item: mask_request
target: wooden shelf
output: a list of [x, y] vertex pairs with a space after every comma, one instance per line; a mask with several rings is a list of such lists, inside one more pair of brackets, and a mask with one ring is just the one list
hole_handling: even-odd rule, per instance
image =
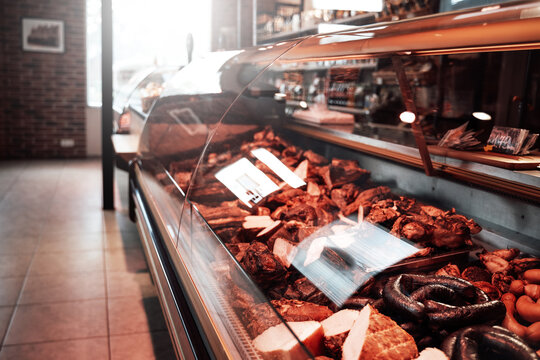
[[[479, 163], [477, 154], [468, 159], [463, 160], [468, 162], [460, 165], [452, 163], [448, 154], [439, 155], [431, 152], [433, 167], [437, 176], [450, 178], [479, 186], [483, 188], [499, 191], [531, 201], [540, 203], [540, 187], [538, 178], [531, 176], [524, 181], [521, 173], [507, 168], [490, 168], [495, 170], [490, 170], [484, 166], [493, 164]], [[286, 128], [312, 138], [375, 156], [394, 161], [423, 170], [423, 164], [417, 149], [401, 145], [376, 140], [362, 136], [333, 130], [322, 126], [301, 124], [297, 122], [286, 124]], [[513, 162], [514, 170], [519, 159], [503, 160], [504, 165]], [[506, 155], [496, 154], [499, 159], [508, 159]], [[435, 160], [433, 155], [443, 156]], [[482, 158], [486, 161], [487, 157]]]
[[540, 154], [535, 154], [524, 156], [517, 156], [491, 152], [475, 151], [463, 151], [436, 146], [430, 146], [428, 147], [430, 154], [431, 154], [484, 164], [511, 170], [536, 170], [540, 164]]

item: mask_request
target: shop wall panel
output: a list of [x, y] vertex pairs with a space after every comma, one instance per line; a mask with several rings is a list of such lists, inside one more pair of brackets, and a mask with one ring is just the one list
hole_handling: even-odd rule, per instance
[[[86, 96], [85, 21], [85, 0], [0, 0], [1, 51], [0, 122], [0, 158], [69, 158], [86, 156], [85, 113]], [[22, 51], [22, 18], [30, 18], [60, 20], [64, 22], [64, 31], [65, 51], [61, 53], [51, 53]], [[70, 139], [74, 141], [73, 146], [61, 147], [61, 139]]]

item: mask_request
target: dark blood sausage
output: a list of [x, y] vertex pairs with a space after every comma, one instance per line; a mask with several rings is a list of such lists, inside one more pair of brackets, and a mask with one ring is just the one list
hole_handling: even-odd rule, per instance
[[475, 302], [478, 303], [483, 303], [488, 302], [491, 300], [489, 296], [484, 291], [479, 288], [475, 286]]
[[345, 308], [352, 309], [356, 309], [360, 310], [364, 308], [366, 304], [371, 304], [375, 302], [375, 300], [367, 297], [362, 297], [354, 296], [346, 300], [342, 307]]
[[442, 304], [445, 308], [438, 311], [428, 312], [427, 316], [431, 323], [446, 328], [453, 328], [466, 326], [486, 322], [499, 322], [503, 320], [506, 314], [506, 307], [501, 301], [495, 300], [484, 303], [461, 306], [453, 306]]
[[370, 305], [374, 308], [378, 310], [380, 312], [384, 312], [386, 309], [384, 299], [381, 298], [376, 300], [371, 304]]
[[383, 291], [383, 298], [386, 306], [404, 316], [417, 320], [427, 320], [429, 324], [439, 328], [453, 329], [465, 326], [488, 322], [496, 323], [504, 318], [506, 312], [504, 304], [499, 301], [489, 301], [488, 297], [482, 290], [477, 288], [467, 281], [449, 276], [433, 275], [402, 274], [389, 279]]
[[467, 281], [462, 279], [449, 276], [441, 275], [424, 275], [408, 274], [404, 274], [405, 278], [404, 281], [412, 282], [412, 286], [415, 288], [428, 285], [441, 285], [451, 289], [462, 296], [471, 299], [475, 297], [476, 293], [474, 285]]
[[[406, 316], [412, 317], [419, 320], [423, 318], [424, 314], [424, 306], [421, 302], [411, 299], [404, 291], [408, 292], [412, 291], [412, 279], [403, 274], [398, 276], [390, 278], [383, 290], [383, 298], [386, 305]], [[405, 284], [403, 284], [404, 289], [402, 289], [402, 279]]]
[[538, 358], [535, 352], [521, 339], [506, 329], [497, 326], [493, 327], [485, 325], [477, 325], [458, 330], [447, 337], [441, 345], [441, 350], [452, 360], [478, 359], [480, 360], [487, 359], [538, 360]]
[[452, 297], [446, 300], [454, 300], [455, 296], [450, 294], [457, 294], [469, 300], [478, 297], [476, 288], [470, 283], [464, 280], [448, 276], [438, 275], [426, 275], [404, 274], [390, 278], [383, 290], [383, 298], [388, 306], [403, 315], [418, 319], [424, 318], [425, 308], [423, 302], [432, 295], [439, 299], [448, 295]]
[[456, 299], [456, 292], [450, 288], [442, 285], [436, 284], [431, 285], [427, 285], [419, 288], [415, 290], [410, 294], [410, 298], [416, 301], [423, 302], [428, 299], [440, 301], [444, 301], [448, 303], [454, 303]]
[[429, 299], [424, 301], [425, 311], [426, 313], [430, 313], [446, 311], [454, 309], [455, 307], [451, 305], [450, 305]]

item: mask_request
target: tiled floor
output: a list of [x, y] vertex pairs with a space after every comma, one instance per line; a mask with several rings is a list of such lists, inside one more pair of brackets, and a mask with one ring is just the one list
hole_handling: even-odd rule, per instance
[[117, 170], [117, 185], [116, 211], [101, 211], [101, 165], [99, 160], [7, 161], [0, 164], [0, 360], [53, 359], [173, 359], [174, 355], [154, 287], [148, 271], [135, 225], [127, 217], [127, 174]]

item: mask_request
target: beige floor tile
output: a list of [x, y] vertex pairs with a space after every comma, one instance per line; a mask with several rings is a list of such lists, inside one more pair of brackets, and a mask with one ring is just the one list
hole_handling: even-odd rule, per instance
[[15, 221], [3, 220], [0, 219], [0, 239], [12, 237], [38, 237], [44, 225], [45, 221], [40, 221], [18, 220]]
[[32, 254], [36, 248], [39, 241], [39, 235], [23, 236], [16, 235], [12, 236], [6, 236], [2, 237], [0, 234], [0, 255], [23, 254]]
[[166, 330], [166, 326], [158, 299], [154, 297], [152, 298], [139, 299], [127, 298], [112, 298], [108, 299], [109, 315], [109, 327], [111, 335], [120, 335], [137, 333], [141, 333], [159, 330]]
[[118, 297], [129, 297], [135, 299], [154, 297], [156, 296], [156, 290], [149, 273], [147, 272], [142, 273], [120, 272], [107, 272], [107, 286], [108, 290], [107, 294], [109, 298]]
[[[52, 202], [56, 186], [43, 187], [33, 183], [20, 183], [18, 180], [11, 188], [4, 199], [2, 205], [3, 208], [9, 204], [10, 207], [16, 209], [22, 207], [32, 206], [34, 210], [39, 211], [42, 213], [46, 213], [48, 209], [47, 205]], [[30, 192], [29, 189], [33, 189]]]
[[2, 278], [0, 276], [0, 306], [16, 305], [17, 301], [24, 279], [24, 277]]
[[143, 272], [147, 271], [147, 266], [142, 249], [138, 248], [127, 248], [125, 249], [106, 250], [106, 268], [107, 272]]
[[23, 276], [26, 274], [27, 270], [30, 265], [32, 254], [15, 254], [13, 255], [0, 255], [0, 277], [14, 277]]
[[103, 272], [97, 272], [93, 273], [71, 274], [57, 274], [45, 276], [31, 276], [27, 278], [21, 297], [19, 304], [36, 304], [52, 302], [70, 301], [94, 299], [101, 299], [105, 298], [105, 281]]
[[40, 200], [47, 199], [52, 200], [56, 191], [57, 187], [57, 180], [49, 181], [44, 181], [44, 179], [37, 178], [31, 180], [19, 179], [14, 183], [11, 189], [11, 194], [18, 194], [19, 199], [24, 199], [29, 202], [36, 203]]
[[155, 359], [160, 360], [171, 360], [176, 359], [172, 346], [168, 332], [164, 331], [139, 334], [111, 336], [111, 360], [122, 360], [126, 359], [135, 360], [151, 360]]
[[77, 360], [105, 360], [109, 359], [108, 340], [106, 337], [100, 337], [98, 338], [50, 342], [45, 343], [5, 346], [0, 352], [0, 360], [58, 360], [62, 359]]
[[103, 251], [82, 251], [80, 252], [68, 252], [46, 253], [40, 253], [36, 254], [30, 270], [29, 276], [84, 273], [84, 272], [97, 273], [103, 271]]
[[12, 313], [13, 313], [14, 307], [8, 307], [0, 307], [0, 341], [3, 339], [7, 329], [8, 328]]
[[32, 205], [19, 204], [15, 207], [0, 207], [0, 224], [3, 228], [7, 225], [15, 225], [19, 227], [29, 226], [33, 226], [37, 225], [40, 227], [44, 224], [47, 216], [47, 211], [36, 210], [36, 207]]
[[90, 218], [94, 221], [98, 220], [103, 218], [103, 212], [99, 206], [94, 207], [90, 207], [83, 204], [73, 203], [72, 199], [70, 203], [63, 204], [55, 203], [51, 205], [50, 210], [46, 218], [48, 223], [55, 223], [67, 221], [69, 222], [74, 221], [83, 221]]
[[39, 246], [37, 251], [40, 253], [63, 252], [78, 251], [101, 250], [103, 249], [103, 232], [82, 232], [78, 234], [70, 233], [47, 233], [43, 235], [40, 241]]
[[106, 302], [104, 298], [100, 300], [92, 300], [35, 305], [23, 305], [16, 308], [12, 325], [8, 332], [5, 341], [5, 345], [9, 345], [61, 340], [78, 339], [92, 337], [107, 336], [106, 311]]
[[56, 234], [67, 233], [71, 234], [91, 232], [99, 232], [104, 230], [103, 220], [101, 218], [97, 219], [93, 218], [86, 218], [88, 219], [83, 219], [59, 221], [48, 221], [44, 226], [42, 230], [43, 234]]
[[[61, 192], [57, 193], [52, 202], [51, 206], [55, 208], [58, 206], [65, 205], [71, 207], [80, 207], [84, 206], [88, 209], [100, 208], [102, 204], [102, 199], [100, 195], [101, 191], [101, 187], [99, 185], [98, 187], [88, 188], [87, 189], [81, 188], [76, 188], [72, 189], [68, 192]], [[77, 202], [73, 202], [73, 198], [77, 198]]]
[[129, 219], [128, 215], [126, 210], [120, 210], [116, 211], [104, 211], [105, 229], [106, 232], [119, 231], [137, 231], [136, 225]]
[[110, 232], [104, 232], [104, 243], [105, 249], [113, 249], [136, 248], [140, 248], [142, 245], [137, 231], [121, 231], [123, 232], [115, 231]]

